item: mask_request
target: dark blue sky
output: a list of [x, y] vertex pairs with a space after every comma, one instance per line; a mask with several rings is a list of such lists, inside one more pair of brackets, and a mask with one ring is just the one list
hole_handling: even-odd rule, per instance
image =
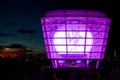
[[[21, 44], [25, 46], [27, 46], [28, 49], [33, 49], [37, 51], [38, 52], [45, 52], [44, 42], [43, 39], [41, 27], [40, 23], [40, 19], [43, 15], [46, 12], [50, 10], [58, 9], [86, 9], [99, 10], [103, 11], [107, 13], [109, 17], [113, 19], [113, 10], [114, 10], [112, 6], [113, 6], [112, 0], [76, 0], [4, 0], [4, 3], [2, 0], [0, 3], [0, 45], [4, 45], [7, 46], [15, 43], [17, 44]], [[111, 37], [109, 38], [113, 38], [113, 30], [116, 28], [111, 28], [112, 30], [110, 35]], [[110, 43], [114, 44], [113, 41], [110, 41]]]
[[12, 1], [3, 1], [5, 2], [1, 3], [0, 18], [0, 45], [4, 45], [7, 46], [13, 44], [21, 44], [25, 46], [27, 46], [27, 48], [36, 50], [40, 52], [44, 52], [45, 51], [43, 41], [42, 33], [40, 23], [41, 9], [38, 9], [38, 11], [35, 7], [35, 4], [29, 1], [28, 2], [26, 1], [14, 1], [10, 0]]

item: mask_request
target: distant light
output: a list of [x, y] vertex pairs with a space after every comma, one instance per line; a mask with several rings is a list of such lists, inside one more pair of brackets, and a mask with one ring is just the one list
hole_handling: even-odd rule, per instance
[[92, 60], [89, 61], [92, 62]]
[[81, 63], [81, 60], [76, 60], [76, 63]]
[[59, 60], [58, 62], [60, 63], [64, 63], [64, 60]]

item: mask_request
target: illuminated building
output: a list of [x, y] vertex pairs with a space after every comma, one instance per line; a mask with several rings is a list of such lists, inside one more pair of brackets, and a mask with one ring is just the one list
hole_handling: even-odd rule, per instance
[[97, 11], [83, 10], [58, 10], [54, 11], [50, 11], [43, 16], [45, 17], [41, 18], [42, 29], [43, 31], [44, 40], [46, 48], [47, 55], [49, 59], [51, 59], [53, 66], [53, 68], [72, 67], [90, 67], [89, 64], [91, 62], [89, 61], [94, 59], [97, 60], [96, 64], [96, 68], [98, 68], [99, 61], [100, 59], [104, 59], [104, 54], [106, 47], [108, 36], [110, 25], [111, 20], [107, 17], [107, 15], [102, 12]]

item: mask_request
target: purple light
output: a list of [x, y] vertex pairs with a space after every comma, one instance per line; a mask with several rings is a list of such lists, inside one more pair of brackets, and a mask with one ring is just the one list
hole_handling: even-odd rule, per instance
[[[67, 63], [64, 59], [102, 59], [104, 58], [104, 54], [106, 46], [109, 31], [110, 21], [110, 20], [104, 13], [96, 11], [75, 10], [74, 10], [60, 10], [56, 11], [51, 11], [47, 13], [46, 13], [44, 18], [41, 18], [41, 21], [45, 42], [47, 54], [49, 59], [62, 59], [58, 61], [53, 61], [53, 62], [54, 67], [57, 63]], [[81, 63], [81, 60], [76, 60], [76, 63]], [[71, 63], [75, 63], [73, 60]], [[89, 63], [89, 61], [85, 62], [88, 63]], [[58, 67], [57, 65], [56, 67]]]

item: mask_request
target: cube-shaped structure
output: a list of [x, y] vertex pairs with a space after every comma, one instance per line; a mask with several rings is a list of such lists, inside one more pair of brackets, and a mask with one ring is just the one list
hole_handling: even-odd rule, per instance
[[48, 58], [52, 60], [53, 66], [54, 68], [63, 67], [87, 67], [88, 63], [89, 65], [90, 59], [95, 59], [97, 60], [102, 59], [104, 58], [104, 54], [107, 42], [108, 35], [110, 26], [110, 22], [111, 22], [110, 18], [106, 17], [108, 16], [102, 12], [97, 11], [81, 10], [58, 10], [54, 11], [49, 11], [49, 12], [45, 14], [43, 18], [41, 18], [41, 22], [43, 33], [46, 50]]

